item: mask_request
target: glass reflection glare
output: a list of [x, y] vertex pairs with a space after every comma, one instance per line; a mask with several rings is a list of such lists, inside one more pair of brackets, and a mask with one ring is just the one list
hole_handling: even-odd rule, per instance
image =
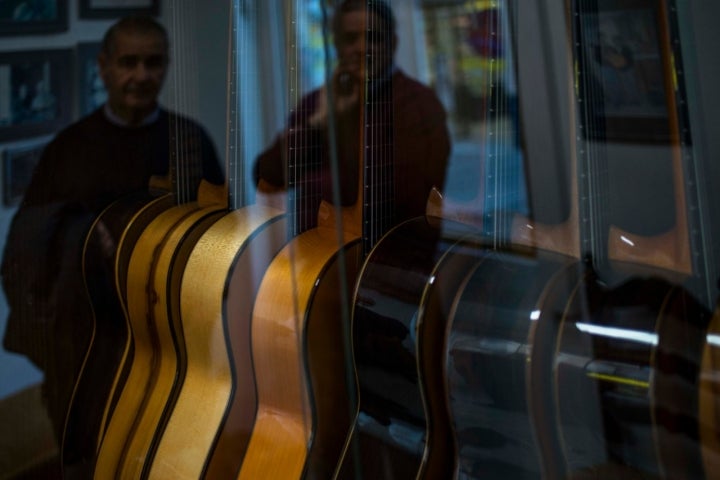
[[632, 341], [640, 343], [649, 344], [654, 346], [658, 346], [658, 338], [657, 334], [636, 330], [613, 327], [607, 327], [583, 323], [575, 323], [578, 330], [595, 335]]

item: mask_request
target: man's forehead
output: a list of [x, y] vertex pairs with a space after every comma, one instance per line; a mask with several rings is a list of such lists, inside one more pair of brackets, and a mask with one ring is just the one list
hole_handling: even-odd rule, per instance
[[374, 13], [361, 10], [355, 10], [353, 11], [345, 12], [340, 18], [339, 26], [342, 31], [349, 32], [358, 32], [363, 30], [367, 27], [376, 30], [381, 29], [385, 27], [383, 20]]
[[166, 56], [168, 52], [168, 47], [164, 39], [161, 35], [153, 33], [118, 32], [115, 38], [113, 52], [115, 56], [139, 55], [144, 56], [154, 56], [161, 55]]

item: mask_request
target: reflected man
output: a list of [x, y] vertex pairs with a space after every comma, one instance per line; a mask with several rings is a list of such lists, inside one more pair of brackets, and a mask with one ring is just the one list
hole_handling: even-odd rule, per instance
[[[438, 98], [431, 89], [406, 75], [393, 61], [398, 43], [395, 17], [390, 7], [383, 1], [347, 0], [337, 6], [332, 22], [333, 39], [338, 61], [332, 75], [330, 88], [326, 85], [306, 95], [290, 116], [287, 129], [279, 135], [271, 146], [259, 156], [254, 168], [255, 179], [261, 189], [286, 188], [290, 180], [300, 184], [315, 181], [320, 184], [321, 198], [332, 203], [331, 160], [330, 145], [335, 141], [339, 171], [339, 192], [342, 205], [349, 205], [357, 199], [359, 153], [366, 148], [375, 151], [381, 162], [391, 160], [392, 166], [391, 179], [383, 179], [392, 185], [394, 208], [393, 223], [424, 214], [428, 196], [432, 188], [443, 189], [450, 150], [450, 139], [446, 124], [446, 113]], [[297, 172], [304, 172], [308, 178], [288, 178], [288, 163]], [[362, 139], [361, 121], [368, 127]]]

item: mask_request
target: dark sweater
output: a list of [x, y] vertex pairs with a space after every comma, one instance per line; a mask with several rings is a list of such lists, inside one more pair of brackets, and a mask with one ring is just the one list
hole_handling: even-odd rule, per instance
[[[392, 168], [385, 177], [392, 185], [394, 209], [393, 224], [425, 213], [426, 202], [432, 186], [443, 189], [451, 147], [445, 111], [434, 91], [396, 69], [389, 81], [380, 82], [365, 108], [365, 143], [361, 149], [358, 120], [361, 116], [358, 111], [350, 111], [343, 117], [336, 119], [335, 140], [340, 180], [338, 188], [342, 205], [350, 205], [356, 202], [358, 162], [361, 156], [374, 172], [378, 163], [388, 163]], [[278, 188], [293, 183], [316, 189], [318, 200], [307, 207], [312, 213], [320, 198], [333, 202], [328, 131], [310, 127], [308, 121], [316, 108], [321, 90], [315, 90], [304, 97], [289, 118], [288, 127], [267, 150], [259, 156], [254, 167], [255, 182], [261, 179]]]
[[196, 122], [161, 110], [157, 120], [151, 124], [133, 128], [117, 126], [109, 121], [101, 108], [60, 132], [45, 149], [21, 204], [12, 221], [2, 261], [2, 283], [10, 310], [3, 345], [8, 350], [25, 355], [45, 373], [44, 391], [46, 406], [59, 436], [62, 431], [65, 412], [92, 330], [93, 315], [83, 281], [82, 253], [87, 232], [98, 214], [113, 201], [133, 192], [147, 191], [150, 177], [168, 175], [181, 179], [179, 193], [187, 193], [177, 201], [189, 201], [195, 198], [201, 177], [215, 184], [223, 183], [223, 174], [214, 148], [208, 136]]

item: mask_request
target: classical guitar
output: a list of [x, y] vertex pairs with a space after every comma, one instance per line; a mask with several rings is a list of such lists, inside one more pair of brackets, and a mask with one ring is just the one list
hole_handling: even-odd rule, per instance
[[[101, 467], [105, 467], [106, 452], [119, 452], [117, 471], [120, 476], [136, 477], [141, 473], [154, 435], [167, 410], [178, 383], [182, 381], [186, 367], [182, 331], [178, 326], [179, 283], [193, 242], [213, 223], [224, 210], [220, 207], [199, 208], [192, 203], [174, 207], [163, 212], [150, 223], [137, 242], [129, 265], [128, 284], [128, 312], [134, 349], [130, 371], [104, 439], [96, 475], [102, 475]], [[118, 436], [119, 425], [124, 429]], [[117, 438], [118, 446], [112, 443]]]
[[[175, 285], [178, 296], [179, 329], [183, 332], [186, 369], [169, 413], [155, 433], [152, 447], [145, 464], [145, 473], [154, 478], [182, 477], [187, 478], [234, 478], [240, 469], [255, 418], [257, 406], [255, 379], [251, 355], [250, 332], [251, 313], [260, 282], [271, 260], [286, 241], [286, 218], [283, 211], [267, 205], [269, 193], [261, 192], [255, 204], [246, 205], [244, 169], [249, 165], [240, 157], [245, 140], [238, 135], [240, 123], [238, 106], [246, 103], [246, 97], [240, 97], [238, 92], [249, 92], [242, 80], [251, 74], [238, 60], [247, 56], [249, 32], [235, 28], [240, 18], [240, 3], [236, 1], [230, 5], [230, 32], [245, 32], [229, 39], [228, 78], [228, 137], [227, 152], [229, 179], [228, 200], [231, 210], [215, 221], [199, 238], [189, 253], [182, 280]], [[254, 9], [243, 12], [245, 22], [249, 21]]]
[[127, 324], [125, 316], [126, 296], [125, 288], [118, 289], [116, 285], [116, 273], [126, 272], [129, 259], [128, 246], [134, 244], [143, 226], [158, 213], [172, 204], [168, 195], [159, 190], [134, 193], [112, 203], [97, 217], [86, 238], [83, 255], [83, 268], [85, 285], [93, 310], [94, 320], [90, 345], [87, 349], [80, 376], [75, 386], [67, 417], [62, 447], [63, 468], [67, 475], [90, 475], [93, 470], [100, 442], [117, 400], [119, 386], [123, 384], [127, 374], [125, 359], [128, 353], [129, 343]]
[[[593, 77], [595, 60], [605, 47], [598, 33], [598, 25], [624, 12], [628, 5], [617, 2], [596, 3], [580, 0], [573, 2], [568, 13], [572, 21], [582, 134], [579, 140], [583, 168], [580, 192], [586, 217], [582, 237], [591, 261], [558, 320], [553, 365], [554, 402], [564, 468], [568, 478], [603, 478], [616, 475], [625, 478], [703, 478], [700, 398], [702, 358], [711, 305], [696, 286], [702, 275], [689, 245], [698, 245], [695, 229], [698, 200], [698, 191], [684, 173], [693, 167], [687, 148], [689, 130], [685, 124], [683, 75], [671, 65], [682, 60], [677, 43], [672, 41], [673, 10], [660, 1], [657, 9], [646, 10], [653, 31], [650, 38], [654, 45], [665, 120], [652, 131], [658, 136], [639, 148], [628, 148], [610, 118], [612, 86]], [[644, 193], [640, 182], [625, 186], [618, 175], [634, 177], [633, 172], [651, 166], [657, 177], [668, 181], [652, 186], [652, 194]], [[625, 198], [622, 208], [608, 209], [611, 198]], [[662, 199], [674, 202], [668, 210], [655, 208]], [[632, 2], [635, 8], [648, 7], [648, 2]], [[614, 162], [623, 162], [622, 173], [615, 169]]]
[[445, 324], [438, 312], [443, 295], [451, 292], [464, 271], [477, 261], [479, 234], [473, 226], [429, 216], [422, 216], [402, 223], [389, 230], [377, 243], [363, 264], [355, 291], [352, 323], [353, 359], [359, 397], [359, 403], [336, 475], [340, 478], [412, 478], [421, 474], [433, 478], [446, 478], [452, 471], [453, 458], [452, 445], [446, 441], [450, 434], [443, 402], [436, 399], [443, 396], [442, 378], [437, 367], [441, 362], [437, 340], [443, 336]]

